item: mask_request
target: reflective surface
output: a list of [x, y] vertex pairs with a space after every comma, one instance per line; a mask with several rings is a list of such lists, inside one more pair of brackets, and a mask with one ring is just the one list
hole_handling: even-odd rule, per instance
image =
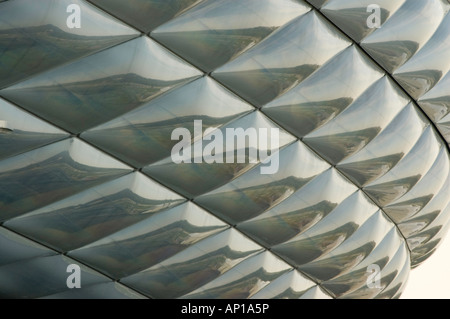
[[131, 290], [119, 283], [115, 283], [105, 276], [86, 267], [82, 266], [80, 273], [83, 279], [83, 284], [87, 287], [83, 289], [68, 289], [66, 284], [67, 276], [66, 270], [68, 266], [77, 262], [67, 257], [60, 255], [40, 245], [1, 227], [0, 228], [0, 251], [2, 256], [0, 266], [0, 279], [2, 286], [0, 293], [0, 298], [106, 298], [118, 299], [131, 298], [143, 298], [143, 296]]
[[[260, 0], [133, 0], [127, 1], [82, 0], [0, 1], [0, 220], [0, 298], [398, 298], [405, 287], [409, 272], [433, 254], [450, 226], [450, 71], [450, 5], [445, 0]], [[171, 155], [178, 141], [170, 136], [175, 129], [184, 128], [191, 134], [185, 142], [190, 151], [203, 149], [207, 141], [226, 135], [227, 129], [279, 129], [279, 143], [235, 143], [231, 163], [208, 163], [199, 152], [192, 151], [191, 162], [176, 164]], [[82, 12], [82, 28], [67, 28], [65, 12], [68, 4], [78, 4]], [[82, 289], [67, 289], [67, 266], [71, 264], [81, 265]], [[369, 4], [380, 5], [381, 28], [367, 27]], [[265, 153], [279, 165], [273, 174], [260, 174], [265, 163], [254, 154]], [[370, 286], [371, 269], [380, 269], [379, 283]], [[215, 158], [226, 158], [226, 150], [214, 149]], [[194, 121], [202, 121], [199, 131]]]
[[0, 154], [0, 160], [37, 148], [68, 137], [69, 134], [27, 113], [4, 100], [0, 98], [0, 147], [2, 151]]
[[189, 130], [193, 141], [202, 137], [194, 130], [194, 120], [202, 120], [202, 131], [209, 127], [221, 127], [232, 120], [251, 112], [254, 108], [229, 92], [209, 77], [202, 78], [185, 85], [150, 102], [135, 110], [102, 125], [96, 127], [82, 134], [83, 138], [123, 160], [137, 167], [142, 167], [148, 164], [161, 160], [170, 156], [172, 148], [179, 141], [170, 139], [172, 131], [177, 128], [185, 128]]
[[183, 15], [161, 26], [152, 32], [150, 35], [204, 71], [209, 72], [229, 61], [269, 36], [280, 27], [309, 10], [307, 6], [300, 1], [292, 0], [261, 0], [257, 2], [250, 0], [233, 1], [223, 0], [206, 0]]
[[[0, 12], [0, 47], [4, 48], [0, 54], [1, 61], [0, 66], [0, 88], [36, 74], [117, 44], [138, 36], [139, 33], [84, 1], [76, 0], [44, 0], [37, 2], [33, 0], [21, 0], [3, 2]], [[65, 13], [70, 4], [77, 4], [83, 13], [83, 28], [69, 28], [66, 23], [67, 17]]]
[[84, 59], [40, 75], [16, 85], [7, 88], [1, 91], [3, 96], [24, 107], [28, 110], [53, 122], [71, 132], [78, 133], [112, 119], [145, 103], [160, 94], [200, 76], [200, 72], [185, 63], [148, 38], [141, 37], [105, 51], [90, 56]]
[[123, 20], [128, 24], [144, 32], [148, 32], [160, 25], [174, 18], [205, 0], [131, 0], [127, 2], [119, 0], [88, 0], [99, 7]]
[[[251, 49], [229, 63], [218, 69], [213, 73], [213, 77], [224, 84], [243, 97], [258, 106], [264, 105], [294, 87], [327, 62], [332, 57], [350, 45], [349, 41], [345, 40], [344, 36], [331, 28], [329, 24], [314, 11], [310, 11], [286, 25], [278, 31], [276, 36], [270, 37], [260, 44]], [[317, 41], [317, 45], [310, 46], [312, 41]]]

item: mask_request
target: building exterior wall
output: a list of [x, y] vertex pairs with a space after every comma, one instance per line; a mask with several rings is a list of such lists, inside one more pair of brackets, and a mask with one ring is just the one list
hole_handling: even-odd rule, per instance
[[[398, 298], [405, 287], [410, 269], [418, 266], [434, 252], [448, 229], [450, 214], [450, 20], [448, 0], [238, 0], [128, 0], [56, 0], [0, 0], [0, 298]], [[254, 132], [258, 140], [252, 144], [252, 137], [233, 144], [231, 156], [219, 142], [229, 143], [228, 132]], [[175, 132], [187, 132], [185, 160], [174, 161], [174, 151], [180, 138]], [[80, 265], [82, 288], [69, 287], [69, 265]]]

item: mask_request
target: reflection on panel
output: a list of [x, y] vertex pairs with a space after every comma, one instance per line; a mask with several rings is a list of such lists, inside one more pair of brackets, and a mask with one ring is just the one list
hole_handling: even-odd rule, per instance
[[77, 139], [69, 139], [64, 141], [55, 143], [21, 155], [4, 160], [0, 162], [0, 209], [2, 213], [0, 219], [2, 221], [15, 217], [52, 203], [91, 187], [106, 181], [114, 179], [131, 171], [128, 167]]
[[[376, 296], [375, 298], [380, 299], [398, 299], [402, 292], [405, 288], [405, 283], [409, 276], [409, 271], [411, 267], [410, 261], [407, 257], [408, 253], [405, 249], [399, 249], [392, 263], [393, 267], [388, 267], [385, 271], [389, 277], [394, 278], [386, 288], [384, 288], [383, 292]], [[403, 265], [403, 267], [398, 267], [394, 268], [394, 264], [394, 260], [397, 261], [399, 259], [406, 259], [406, 261]]]
[[49, 124], [23, 111], [2, 99], [0, 99], [0, 160], [49, 144], [68, 137], [68, 134]]
[[259, 252], [263, 249], [233, 229], [229, 229], [218, 234], [207, 238], [195, 244], [172, 257], [152, 267], [141, 272], [121, 280], [124, 283], [155, 298], [175, 298], [180, 297], [198, 288], [219, 277], [240, 263]]
[[[178, 128], [184, 128], [189, 130], [192, 142], [201, 138], [204, 131], [211, 127], [218, 128], [254, 110], [255, 109], [240, 99], [207, 76], [183, 86], [156, 99], [133, 111], [104, 124], [87, 131], [81, 137], [136, 167], [141, 167], [163, 159], [171, 155], [171, 150], [179, 142], [172, 138], [172, 133]], [[201, 121], [201, 132], [195, 128], [195, 121]]]
[[[262, 165], [270, 170], [278, 168], [276, 159], [267, 163], [261, 163], [262, 156], [269, 160], [268, 155], [277, 158], [278, 150], [293, 142], [296, 139], [259, 112], [253, 112], [222, 127], [213, 130], [202, 139], [193, 143], [192, 148], [189, 142], [186, 147], [179, 151], [182, 159], [177, 164], [172, 156], [144, 168], [145, 173], [178, 192], [190, 198], [196, 197], [228, 182], [260, 164], [257, 168], [261, 172]], [[266, 135], [259, 134], [260, 129], [265, 129]], [[241, 138], [245, 136], [245, 141]]]
[[30, 259], [40, 257], [55, 255], [56, 253], [32, 241], [28, 240], [23, 237], [0, 226], [0, 268], [4, 265], [11, 264], [17, 262], [21, 260]]
[[80, 275], [83, 285], [80, 289], [96, 284], [112, 282], [109, 278], [77, 264], [72, 260], [61, 255], [54, 256], [46, 256], [23, 260], [6, 265], [0, 266], [0, 285], [2, 288], [0, 291], [0, 298], [38, 298], [65, 292], [69, 290], [67, 283], [68, 276], [67, 267], [73, 263], [81, 267]]
[[435, 133], [431, 127], [428, 127], [410, 152], [388, 173], [376, 181], [364, 188], [367, 194], [380, 206], [385, 206], [393, 202], [401, 197], [411, 190], [423, 177], [429, 171], [436, 159], [442, 146]]
[[397, 229], [392, 225], [385, 223], [385, 227], [380, 234], [382, 239], [370, 254], [370, 258], [365, 259], [350, 271], [334, 279], [328, 280], [322, 284], [327, 290], [332, 292], [337, 297], [347, 298], [347, 296], [353, 295], [353, 298], [372, 298], [379, 294], [394, 278], [390, 275], [389, 268], [395, 267], [394, 269], [401, 267], [408, 262], [408, 256], [406, 253], [403, 259], [394, 258], [400, 249], [406, 252], [406, 246]]
[[413, 98], [418, 99], [435, 86], [450, 69], [450, 62], [448, 58], [450, 51], [450, 15], [447, 14], [441, 24], [427, 44], [405, 64], [397, 69], [394, 73], [395, 78], [408, 92]]
[[419, 100], [419, 104], [426, 113], [431, 119], [431, 120], [437, 124], [437, 128], [441, 133], [446, 141], [450, 144], [450, 94], [448, 89], [450, 86], [450, 72], [448, 72], [446, 76], [434, 87], [428, 92], [422, 96]]
[[[376, 218], [376, 208], [372, 205], [359, 193], [355, 193], [346, 200], [320, 222], [315, 225], [306, 231], [294, 237], [283, 243], [276, 245], [273, 250], [284, 256], [293, 263], [298, 266], [309, 275], [320, 280], [330, 279], [338, 274], [333, 275], [329, 270], [325, 276], [331, 275], [329, 279], [310, 270], [316, 263], [321, 264], [320, 260], [329, 258], [330, 256], [339, 255], [342, 250], [352, 250], [358, 246], [347, 249], [346, 247], [355, 243], [358, 236], [368, 224], [375, 224], [369, 220]], [[375, 231], [372, 229], [369, 236], [371, 240], [375, 240]], [[357, 213], [359, 205], [366, 209], [360, 209], [366, 213]], [[370, 241], [365, 241], [360, 239], [359, 244], [366, 244]]]
[[161, 26], [152, 32], [151, 36], [204, 71], [209, 72], [229, 61], [256, 44], [260, 42], [280, 27], [310, 10], [302, 1], [290, 0], [281, 0], [277, 1], [267, 0], [254, 1], [250, 0], [231, 1], [225, 0], [206, 0], [181, 16]]
[[[0, 298], [54, 298], [58, 299], [115, 298], [121, 299], [128, 298], [142, 298], [143, 296], [118, 283], [114, 283], [109, 279], [69, 258], [60, 255], [40, 245], [0, 226], [0, 287]], [[70, 289], [69, 285], [76, 284], [76, 280], [71, 278], [71, 274], [78, 272], [82, 282], [77, 289]]]
[[181, 204], [184, 199], [155, 183], [140, 173], [133, 173], [92, 188], [17, 218], [9, 220], [3, 225], [7, 227], [54, 248], [60, 251], [66, 252], [86, 245], [145, 219], [162, 210]]
[[363, 149], [383, 131], [406, 105], [408, 101], [402, 93], [394, 85], [387, 77], [384, 77], [366, 90], [360, 97], [338, 116], [316, 130], [305, 136], [304, 141], [312, 148], [318, 152], [331, 163], [336, 164], [340, 162]]
[[322, 161], [309, 150], [301, 143], [301, 142], [297, 142], [286, 147], [279, 152], [279, 170], [275, 174], [269, 175], [260, 175], [260, 167], [256, 167], [238, 177], [229, 183], [215, 190], [195, 198], [195, 202], [206, 208], [222, 218], [232, 224], [239, 223], [257, 216], [277, 205], [291, 196], [295, 195], [295, 192], [301, 188], [315, 177], [329, 168], [328, 164]]
[[205, 0], [130, 0], [126, 1], [118, 0], [88, 0], [104, 10], [121, 19], [132, 26], [144, 32], [148, 32], [162, 24], [169, 21]]
[[408, 61], [419, 50], [420, 50], [436, 31], [444, 17], [446, 12], [441, 0], [431, 0], [427, 1], [419, 0], [407, 0], [402, 6], [384, 25], [365, 38], [361, 43], [362, 48], [367, 52], [390, 73], [393, 72]]
[[[281, 29], [275, 34], [229, 63], [218, 69], [213, 73], [213, 77], [257, 106], [261, 106], [267, 103], [288, 91], [304, 80], [338, 53], [350, 45], [341, 34], [332, 29], [330, 25], [316, 13], [312, 11], [296, 19]], [[321, 42], [314, 42], [318, 38]]]
[[422, 96], [419, 100], [419, 104], [433, 122], [438, 122], [447, 116], [450, 112], [450, 93], [448, 92], [448, 88], [450, 85], [450, 71], [439, 83], [428, 92]]
[[302, 137], [327, 123], [343, 111], [369, 87], [382, 77], [382, 73], [376, 69], [374, 64], [356, 47], [352, 46], [340, 53], [300, 84], [283, 95], [263, 107], [262, 111], [298, 137]]
[[423, 229], [418, 233], [408, 238], [408, 243], [412, 249], [411, 255], [412, 263], [412, 267], [416, 267], [420, 265], [425, 260], [434, 253], [440, 244], [444, 236], [446, 236], [448, 232], [450, 216], [450, 201], [448, 201], [446, 208], [440, 213], [438, 217], [433, 220], [427, 227]]
[[292, 269], [289, 265], [277, 258], [271, 253], [266, 251], [246, 260], [235, 267], [222, 276], [218, 278], [189, 294], [183, 296], [183, 298], [190, 299], [234, 299], [251, 298], [259, 291], [269, 284], [269, 283]]
[[[42, 0], [38, 1], [32, 0], [18, 0], [3, 2], [0, 8], [0, 46], [3, 50], [0, 54], [0, 88], [52, 68], [138, 36], [138, 32], [120, 22], [109, 15], [81, 0]], [[69, 28], [67, 21], [70, 12], [66, 13], [70, 4], [77, 5], [83, 14], [82, 27], [78, 28]]]
[[0, 95], [4, 96], [32, 112], [47, 119], [72, 132], [77, 133], [117, 117], [147, 102], [153, 98], [171, 89], [183, 84], [201, 75], [199, 71], [184, 62], [151, 40], [145, 37], [140, 37], [70, 64], [40, 75], [0, 91]]
[[394, 168], [405, 155], [409, 153], [423, 133], [426, 127], [426, 123], [424, 118], [410, 103], [391, 121], [387, 127], [383, 130], [366, 146], [358, 152], [343, 160], [337, 167], [341, 171], [355, 183], [360, 186], [365, 186], [377, 180]]
[[398, 0], [394, 1], [390, 0], [328, 0], [321, 6], [320, 11], [343, 31], [356, 42], [359, 42], [377, 29], [372, 26], [369, 22], [374, 22], [373, 20], [374, 6], [378, 6], [380, 15], [379, 27], [383, 27], [384, 23], [404, 4], [406, 0]]
[[[310, 276], [317, 279], [321, 282], [330, 280], [346, 274], [352, 270], [366, 259], [370, 260], [374, 257], [372, 253], [388, 233], [392, 226], [381, 212], [377, 212], [368, 218], [358, 229], [345, 233], [342, 230], [339, 238], [330, 244], [335, 245], [340, 244], [328, 254], [320, 257], [309, 263], [299, 266], [299, 270], [303, 271]], [[351, 225], [346, 225], [348, 230]], [[347, 235], [349, 238], [345, 240]]]
[[425, 175], [409, 193], [384, 208], [384, 211], [392, 218], [395, 223], [400, 223], [417, 215], [432, 199], [437, 197], [440, 192], [446, 192], [445, 183], [448, 179], [449, 171], [449, 157], [445, 149], [446, 148], [441, 148], [435, 162]]
[[[385, 247], [385, 251], [383, 253], [384, 257], [367, 266], [365, 270], [364, 277], [369, 276], [363, 286], [347, 294], [339, 297], [343, 299], [355, 299], [384, 298], [391, 298], [404, 288], [409, 274], [410, 264], [409, 252], [404, 242], [399, 246], [397, 246], [394, 241], [389, 242], [390, 248]], [[388, 239], [389, 235], [385, 238]]]
[[[322, 224], [321, 221], [346, 198], [356, 191], [355, 187], [343, 179], [338, 172], [333, 169], [328, 169], [278, 205], [264, 213], [248, 221], [238, 224], [237, 228], [241, 230], [256, 240], [264, 245], [269, 247], [279, 245], [283, 246], [287, 242], [317, 224]], [[304, 255], [293, 253], [296, 257], [300, 258]]]
[[140, 222], [118, 231], [95, 242], [70, 252], [68, 255], [76, 258], [95, 268], [99, 268], [110, 276], [118, 279], [150, 267], [164, 260], [185, 249], [199, 241], [225, 229], [227, 225], [200, 208], [189, 202], [171, 209], [160, 212]]

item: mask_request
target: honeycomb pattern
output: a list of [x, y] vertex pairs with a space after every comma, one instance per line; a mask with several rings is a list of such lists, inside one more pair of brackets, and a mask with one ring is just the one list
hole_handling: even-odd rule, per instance
[[[450, 215], [450, 35], [450, 4], [443, 0], [164, 0], [40, 0], [0, 0], [0, 297], [13, 298], [398, 298], [405, 287], [410, 269], [419, 265], [435, 251], [448, 228]], [[193, 126], [200, 119], [204, 128], [215, 128], [205, 136], [211, 138], [232, 128], [279, 128], [279, 149], [271, 145], [257, 149], [279, 157], [279, 170], [273, 175], [261, 175], [262, 161], [214, 164], [197, 161], [175, 164], [170, 151], [177, 142], [170, 137], [175, 128], [188, 128], [193, 150], [202, 147], [203, 134]], [[68, 289], [66, 267], [74, 263], [81, 266], [82, 289]], [[81, 8], [82, 28], [68, 28], [66, 7], [75, 3]], [[381, 27], [370, 29], [366, 23], [370, 3], [381, 8]], [[367, 285], [372, 264], [381, 268], [380, 284], [374, 288]], [[240, 145], [234, 149], [250, 152], [250, 145]]]

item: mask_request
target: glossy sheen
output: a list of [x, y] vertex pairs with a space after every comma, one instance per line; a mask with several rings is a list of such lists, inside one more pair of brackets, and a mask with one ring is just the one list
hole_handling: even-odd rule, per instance
[[[450, 208], [450, 45], [450, 6], [446, 0], [166, 0], [107, 0], [26, 0], [0, 1], [0, 251], [0, 298], [398, 298], [404, 289], [411, 268], [425, 261], [436, 249], [449, 228]], [[279, 147], [257, 145], [259, 151], [271, 150], [279, 159], [279, 170], [273, 175], [262, 175], [260, 160], [226, 164], [190, 163], [175, 164], [171, 157], [173, 129], [188, 128], [193, 148], [200, 146], [202, 134], [194, 129], [194, 120], [202, 120], [203, 130], [211, 127], [223, 134], [230, 128], [279, 128]], [[66, 6], [73, 3], [81, 6], [82, 29], [66, 27]], [[82, 289], [68, 289], [66, 285], [69, 264], [81, 264]], [[370, 3], [381, 7], [381, 28], [367, 28]], [[380, 285], [372, 288], [367, 285], [373, 264], [381, 269]], [[240, 146], [250, 153], [251, 144]]]

